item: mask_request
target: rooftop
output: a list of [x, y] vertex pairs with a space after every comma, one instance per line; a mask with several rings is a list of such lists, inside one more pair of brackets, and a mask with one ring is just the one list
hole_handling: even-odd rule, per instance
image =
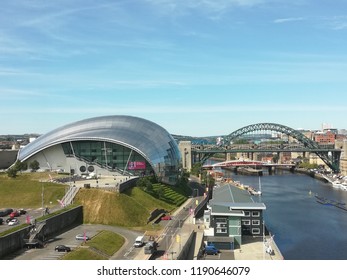
[[239, 210], [250, 209], [265, 210], [266, 208], [265, 204], [261, 202], [254, 201], [253, 197], [249, 193], [248, 191], [239, 188], [229, 183], [217, 186], [213, 189], [213, 198], [209, 202], [210, 207], [212, 208], [212, 212], [217, 213], [227, 212], [228, 213], [233, 213], [233, 215], [237, 215], [237, 213], [241, 211]]

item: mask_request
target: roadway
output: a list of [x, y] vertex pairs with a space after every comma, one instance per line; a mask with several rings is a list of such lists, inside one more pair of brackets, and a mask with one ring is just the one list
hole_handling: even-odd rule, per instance
[[121, 249], [113, 255], [110, 259], [117, 260], [132, 260], [139, 252], [140, 248], [133, 247], [133, 243], [137, 236], [143, 234], [143, 232], [129, 230], [121, 227], [102, 225], [91, 225], [83, 224], [60, 234], [48, 240], [48, 241], [44, 248], [36, 249], [30, 249], [24, 248], [15, 252], [15, 253], [9, 255], [4, 259], [13, 260], [56, 260], [61, 258], [66, 253], [62, 252], [57, 252], [53, 249], [58, 245], [65, 245], [71, 247], [72, 250], [82, 245], [83, 241], [74, 239], [76, 235], [85, 233], [91, 238], [102, 230], [108, 230], [120, 234], [125, 238], [125, 242]]

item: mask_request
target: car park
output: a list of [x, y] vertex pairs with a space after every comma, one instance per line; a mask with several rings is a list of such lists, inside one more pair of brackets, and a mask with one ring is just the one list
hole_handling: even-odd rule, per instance
[[75, 236], [76, 240], [90, 240], [90, 237], [84, 234], [79, 234]]
[[58, 245], [55, 247], [55, 251], [62, 252], [70, 252], [71, 250], [71, 248], [67, 246], [63, 245]]

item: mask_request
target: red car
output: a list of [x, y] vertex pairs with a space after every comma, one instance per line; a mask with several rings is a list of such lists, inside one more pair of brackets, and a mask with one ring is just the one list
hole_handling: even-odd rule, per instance
[[166, 215], [162, 217], [161, 220], [171, 220], [171, 216]]
[[10, 218], [14, 218], [20, 216], [20, 213], [17, 211], [12, 211], [14, 212], [10, 213], [9, 217], [10, 215]]

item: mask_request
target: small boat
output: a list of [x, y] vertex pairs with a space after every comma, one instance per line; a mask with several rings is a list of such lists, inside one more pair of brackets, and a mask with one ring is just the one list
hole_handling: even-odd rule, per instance
[[333, 181], [332, 184], [333, 187], [336, 188], [342, 188], [342, 184], [338, 181]]

